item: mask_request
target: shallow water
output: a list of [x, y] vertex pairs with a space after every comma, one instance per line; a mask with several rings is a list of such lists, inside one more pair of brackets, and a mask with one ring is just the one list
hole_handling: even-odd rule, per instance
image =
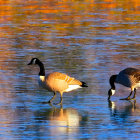
[[[64, 1], [36, 0], [29, 0], [23, 1], [16, 0], [10, 1], [1, 0], [0, 5], [0, 82], [0, 139], [4, 140], [19, 139], [57, 139], [55, 140], [68, 139], [72, 140], [81, 139], [131, 139], [140, 139], [140, 90], [137, 91], [136, 101], [121, 101], [120, 98], [128, 96], [130, 90], [120, 85], [116, 85], [117, 89], [115, 95], [111, 97], [111, 102], [107, 102], [107, 92], [110, 87], [108, 81], [110, 75], [115, 74], [127, 67], [133, 67], [140, 68], [140, 18], [140, 5], [139, 0], [124, 1], [98, 0], [93, 1], [87, 0]], [[37, 81], [38, 67], [34, 66], [26, 66], [32, 57], [37, 57], [44, 62], [46, 73], [57, 71], [65, 73], [87, 83], [90, 87], [77, 90], [70, 93], [65, 93], [63, 97], [63, 105], [59, 106], [46, 104], [42, 103], [51, 99], [52, 94], [45, 90], [39, 87]], [[59, 94], [54, 102], [55, 103], [59, 101]]]

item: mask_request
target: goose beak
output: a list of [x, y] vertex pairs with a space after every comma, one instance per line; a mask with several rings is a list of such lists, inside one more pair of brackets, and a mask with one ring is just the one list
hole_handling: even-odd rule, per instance
[[109, 101], [112, 95], [111, 88], [108, 92], [108, 101]]
[[32, 63], [31, 62], [26, 65], [31, 65]]
[[110, 94], [108, 97], [108, 101], [110, 101], [110, 96], [111, 98]]

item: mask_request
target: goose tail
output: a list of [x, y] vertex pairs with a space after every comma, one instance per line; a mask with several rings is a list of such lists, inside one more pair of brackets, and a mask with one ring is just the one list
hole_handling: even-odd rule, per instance
[[81, 87], [88, 87], [88, 85], [84, 82], [81, 81], [82, 84]]

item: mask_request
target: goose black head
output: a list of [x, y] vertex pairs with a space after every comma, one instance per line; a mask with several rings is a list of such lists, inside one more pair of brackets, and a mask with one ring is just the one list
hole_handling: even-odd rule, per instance
[[111, 96], [115, 94], [115, 89], [109, 89], [108, 94], [108, 100], [110, 100]]
[[112, 75], [109, 80], [109, 81], [111, 88], [110, 90], [109, 88], [108, 95], [108, 100], [110, 100], [111, 96], [115, 94], [115, 84], [114, 84], [117, 77], [117, 75]]
[[40, 62], [41, 61], [37, 58], [32, 58], [30, 62], [27, 64], [30, 65], [39, 64]]
[[45, 76], [45, 71], [43, 63], [37, 58], [32, 58], [30, 62], [29, 61], [28, 65], [37, 65], [41, 68], [40, 69], [39, 75], [41, 76]]

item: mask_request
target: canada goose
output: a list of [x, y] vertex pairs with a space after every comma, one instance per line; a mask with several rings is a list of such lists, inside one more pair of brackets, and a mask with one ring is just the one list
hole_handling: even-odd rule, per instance
[[56, 92], [59, 92], [60, 94], [61, 99], [59, 104], [62, 104], [62, 99], [63, 101], [62, 97], [64, 92], [68, 92], [76, 89], [84, 87], [88, 87], [85, 82], [82, 82], [74, 78], [62, 73], [56, 72], [51, 73], [45, 76], [45, 71], [43, 63], [37, 58], [32, 58], [29, 64], [28, 65], [36, 64], [40, 67], [39, 78], [39, 85], [43, 87], [44, 88], [45, 88], [49, 91], [53, 92], [54, 94], [54, 96], [47, 102], [50, 103], [54, 100], [56, 96]]
[[[109, 81], [111, 86], [111, 89], [109, 89], [108, 94], [108, 100], [110, 100], [110, 97], [115, 94], [115, 84], [113, 83], [118, 83], [130, 88], [131, 88], [131, 91], [128, 97], [126, 98], [120, 99], [122, 100], [126, 100], [135, 99], [136, 95], [136, 88], [140, 87], [140, 70], [135, 68], [127, 68], [121, 71], [120, 72], [118, 75], [113, 75], [111, 76]], [[131, 96], [133, 92], [134, 90], [134, 94], [132, 98], [129, 97]]]

